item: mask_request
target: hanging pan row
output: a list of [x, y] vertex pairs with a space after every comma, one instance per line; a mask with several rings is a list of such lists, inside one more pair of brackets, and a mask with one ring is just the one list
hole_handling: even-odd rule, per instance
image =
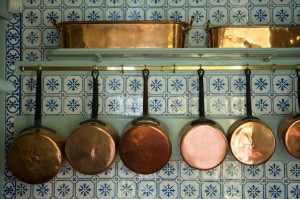
[[[149, 116], [148, 103], [148, 86], [149, 70], [145, 68], [142, 72], [144, 83], [143, 106], [143, 115], [131, 121], [126, 125], [120, 139], [116, 130], [108, 123], [98, 120], [98, 82], [99, 70], [92, 70], [93, 84], [93, 98], [91, 119], [82, 122], [70, 133], [66, 142], [61, 135], [50, 128], [42, 126], [41, 117], [41, 99], [42, 85], [41, 81], [42, 71], [40, 68], [37, 72], [36, 107], [34, 126], [24, 129], [10, 145], [7, 156], [7, 162], [11, 172], [20, 180], [32, 184], [36, 184], [48, 182], [57, 175], [65, 158], [74, 169], [86, 175], [94, 175], [102, 173], [112, 165], [118, 151], [121, 159], [125, 166], [139, 174], [152, 174], [163, 168], [171, 158], [172, 146], [167, 128], [162, 122]], [[250, 79], [251, 75], [251, 69], [245, 69], [246, 81], [246, 91], [247, 117], [233, 123], [227, 133], [227, 138], [221, 126], [215, 121], [205, 118], [204, 95], [204, 70], [199, 68], [199, 118], [186, 124], [179, 133], [178, 142], [182, 158], [188, 165], [196, 169], [203, 170], [211, 169], [221, 164], [227, 155], [229, 147], [236, 160], [247, 165], [257, 165], [262, 164], [269, 160], [275, 151], [275, 137], [271, 129], [262, 121], [252, 116]], [[279, 135], [288, 152], [296, 158], [300, 158], [300, 115], [286, 118], [279, 127]], [[300, 84], [299, 70], [297, 70], [298, 80], [298, 89]], [[300, 98], [297, 103], [300, 104]]]

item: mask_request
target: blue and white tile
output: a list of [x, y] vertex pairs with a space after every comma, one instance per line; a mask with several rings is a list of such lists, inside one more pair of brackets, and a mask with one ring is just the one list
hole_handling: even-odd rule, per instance
[[38, 184], [33, 186], [33, 194], [35, 198], [50, 198], [51, 195], [53, 191], [52, 188], [52, 183], [48, 182], [49, 183]]
[[285, 194], [285, 186], [281, 183], [277, 183], [269, 182], [266, 186], [266, 198], [271, 198], [269, 199], [273, 198], [275, 199], [278, 198], [287, 198]]
[[[143, 79], [144, 78], [140, 77], [131, 76], [126, 79], [126, 89], [127, 87], [126, 91], [129, 93], [127, 94], [143, 94]], [[149, 86], [148, 89], [149, 91]], [[151, 89], [151, 86], [150, 87]]]
[[281, 6], [279, 7], [275, 7], [273, 10], [273, 22], [278, 25], [289, 25], [292, 21], [292, 11], [290, 7], [286, 6], [286, 7]]
[[148, 90], [149, 94], [163, 94], [166, 90], [166, 79], [164, 77], [160, 76], [150, 76], [148, 81], [149, 83], [148, 82], [149, 87]]
[[236, 181], [230, 181], [226, 182], [223, 186], [223, 198], [226, 199], [238, 199], [242, 198], [243, 195], [242, 190], [242, 184], [241, 186], [240, 182]]
[[180, 185], [181, 197], [184, 198], [189, 198], [194, 199], [199, 198], [200, 194], [199, 192], [201, 189], [200, 190], [200, 185], [195, 181], [183, 181]]
[[57, 115], [61, 113], [62, 112], [62, 108], [61, 99], [60, 97], [45, 97], [43, 100], [43, 110], [44, 114], [51, 115]]
[[59, 34], [56, 29], [52, 28], [47, 29], [43, 30], [43, 38], [44, 44], [50, 47], [50, 46], [53, 47], [59, 47]]
[[[21, 113], [25, 115], [32, 114], [36, 113], [35, 112], [36, 103], [35, 102], [35, 96], [24, 96], [21, 101], [22, 105], [21, 109]], [[10, 103], [9, 101], [8, 103]]]
[[57, 76], [52, 76], [48, 75], [44, 77], [43, 84], [43, 89], [48, 95], [48, 93], [51, 94], [59, 94], [62, 90], [62, 81], [61, 77]]
[[164, 179], [175, 179], [178, 175], [178, 171], [179, 167], [178, 169], [178, 163], [175, 161], [169, 161], [159, 172], [159, 176]]
[[230, 10], [230, 23], [235, 26], [246, 25], [249, 23], [249, 13], [248, 9], [245, 9], [247, 8], [240, 6], [242, 7], [238, 6], [240, 7], [235, 7]]
[[165, 99], [162, 97], [149, 97], [149, 114], [161, 115], [162, 114], [167, 112]]
[[[195, 75], [191, 76], [188, 79], [188, 83], [187, 87], [189, 92], [192, 94], [197, 94], [198, 96], [199, 92], [199, 80], [198, 76], [193, 76]], [[206, 92], [206, 86], [207, 88], [206, 80], [204, 77], [204, 92]]]
[[185, 179], [190, 180], [195, 180], [199, 177], [200, 173], [198, 169], [195, 169], [191, 167], [187, 164], [186, 165], [185, 161], [180, 161], [180, 175], [185, 181]]
[[209, 19], [212, 25], [215, 26], [220, 26], [224, 25], [228, 23], [228, 13], [226, 8], [222, 6], [218, 7], [212, 7], [209, 11]]
[[96, 186], [97, 192], [97, 196], [100, 198], [106, 198], [108, 199], [113, 198], [113, 197], [115, 193], [115, 183], [114, 183], [111, 181], [110, 181], [104, 180], [106, 181], [101, 181], [97, 182]]
[[80, 196], [84, 198], [92, 198], [94, 195], [94, 183], [90, 181], [78, 181], [75, 186], [75, 192], [76, 196]]
[[251, 89], [253, 93], [258, 94], [268, 94], [271, 90], [271, 80], [269, 76], [263, 75], [256, 75], [252, 77], [251, 82]]
[[124, 114], [125, 107], [124, 106], [124, 101], [123, 96], [112, 96], [114, 97], [109, 97], [106, 99], [105, 100], [105, 112], [108, 114], [116, 115], [120, 115]]
[[[92, 96], [88, 96], [83, 99], [84, 101], [84, 112], [89, 115], [91, 114], [92, 110], [92, 102], [93, 98]], [[100, 97], [98, 97], [98, 114], [100, 114], [103, 110], [103, 99]]]
[[[199, 4], [196, 8], [192, 8], [189, 10], [190, 16], [194, 16], [194, 19], [193, 26], [200, 25], [204, 26], [205, 24], [206, 26], [207, 20], [207, 11], [201, 8]], [[205, 1], [201, 2], [198, 4], [204, 3], [204, 2]], [[189, 21], [187, 21], [188, 23], [191, 19], [189, 18]]]
[[42, 42], [42, 38], [41, 31], [37, 29], [25, 29], [22, 35], [23, 35], [23, 41], [24, 45], [26, 45], [28, 47], [36, 47], [40, 46]]
[[266, 6], [255, 6], [250, 12], [251, 21], [255, 24], [260, 25], [268, 25], [271, 21], [271, 14], [270, 9]]
[[171, 198], [176, 198], [177, 195], [178, 197], [178, 190], [179, 192], [177, 184], [174, 180], [170, 181], [165, 180], [163, 181], [159, 184], [159, 190], [160, 196], [162, 199]]
[[253, 98], [252, 99], [252, 104], [251, 102], [253, 114], [258, 115], [268, 115], [272, 110], [271, 111], [272, 105], [272, 103], [270, 98], [266, 96], [257, 96]]
[[244, 185], [244, 197], [247, 198], [263, 198], [264, 194], [264, 190], [263, 185], [258, 182], [249, 182]]
[[256, 5], [267, 5], [269, 2], [269, 0], [250, 0], [250, 2]]
[[217, 181], [218, 179], [221, 175], [221, 165], [219, 166], [209, 170], [204, 170], [200, 173], [202, 173], [203, 180], [204, 179], [208, 181], [212, 181], [210, 180]]
[[234, 94], [245, 95], [246, 89], [246, 81], [245, 77], [239, 76], [232, 76], [230, 79], [230, 91]]
[[[164, 19], [165, 18], [164, 15], [165, 17], [164, 10], [162, 8], [158, 7], [152, 8], [152, 7], [145, 13], [146, 17], [146, 20], [155, 21], [160, 21]], [[164, 1], [159, 1], [159, 3], [161, 3]], [[147, 3], [150, 4], [150, 3], [151, 2]], [[155, 2], [154, 0], [153, 2]]]
[[16, 198], [29, 198], [31, 193], [29, 192], [31, 192], [30, 189], [30, 185], [21, 181], [17, 181], [15, 187], [15, 192]]
[[104, 18], [102, 14], [103, 14], [103, 13], [100, 7], [95, 7], [93, 8], [89, 8], [85, 10], [84, 15], [84, 19], [82, 20], [87, 21], [100, 21], [104, 19], [102, 18]]
[[108, 7], [108, 8], [105, 13], [105, 17], [106, 21], [120, 21], [125, 20], [123, 13], [123, 10], [121, 8], [115, 7]]
[[211, 98], [207, 100], [209, 104], [209, 112], [213, 115], [228, 115], [229, 113], [229, 102], [228, 98], [227, 98], [223, 96], [218, 96], [216, 97], [211, 97]]
[[246, 98], [244, 97], [232, 97], [230, 100], [230, 111], [232, 114], [233, 115], [245, 115], [246, 113]]
[[287, 198], [299, 198], [300, 196], [300, 189], [299, 182], [295, 182], [297, 183], [291, 183], [288, 185], [287, 194]]
[[188, 44], [192, 47], [196, 47], [205, 46], [206, 44], [207, 35], [205, 30], [203, 28], [202, 30], [198, 29], [193, 29], [189, 31], [188, 36]]
[[75, 8], [73, 9], [66, 9], [64, 12], [64, 21], [82, 21], [83, 19], [83, 11], [80, 9]]
[[66, 114], [75, 115], [80, 115], [82, 113], [83, 109], [83, 99], [82, 99], [79, 97], [67, 97], [63, 99], [63, 103], [64, 111]]
[[126, 19], [130, 21], [138, 21], [145, 20], [145, 11], [141, 8], [128, 8], [125, 13], [126, 13]]
[[143, 109], [143, 100], [141, 96], [130, 96], [126, 99], [124, 100], [126, 101], [125, 104], [126, 104], [125, 107], [125, 114], [128, 115], [142, 115]]
[[120, 181], [117, 185], [118, 188], [117, 193], [119, 194], [117, 194], [119, 198], [135, 198], [133, 197], [137, 195], [136, 191], [137, 192], [136, 186], [138, 186], [132, 181]]
[[55, 8], [55, 9], [48, 8], [50, 9], [46, 9], [43, 13], [43, 15], [44, 23], [43, 23], [46, 27], [50, 27], [55, 28], [53, 24], [51, 22], [51, 18], [55, 19], [57, 22], [58, 23], [62, 21], [62, 14], [61, 10]]
[[58, 198], [64, 199], [71, 198], [73, 193], [73, 187], [74, 185], [70, 183], [68, 182], [70, 181], [57, 181], [54, 185], [54, 195], [60, 197]]
[[22, 13], [23, 25], [31, 27], [38, 27], [41, 23], [41, 12], [37, 9], [24, 9]]
[[43, 2], [45, 6], [54, 7], [59, 7], [59, 4], [60, 6], [63, 2], [63, 0], [47, 0], [49, 1], [45, 1]]
[[293, 81], [291, 77], [287, 75], [285, 76], [280, 76], [278, 75], [273, 78], [273, 84], [274, 92], [277, 94], [288, 94], [292, 92], [293, 90]]
[[120, 76], [108, 76], [105, 80], [105, 87], [104, 89], [110, 94], [121, 94], [124, 90], [124, 79]]
[[153, 199], [156, 198], [157, 194], [158, 194], [157, 190], [157, 186], [155, 182], [151, 181], [143, 181], [138, 184], [138, 196], [141, 198]]
[[280, 161], [269, 161], [265, 163], [265, 176], [269, 179], [279, 180], [283, 179], [285, 174], [284, 175], [285, 168], [284, 163], [283, 163]]
[[287, 165], [286, 172], [287, 170], [287, 177], [292, 180], [299, 180], [300, 178], [300, 163], [296, 161], [290, 161]]
[[185, 22], [188, 20], [184, 17], [186, 16], [185, 12], [187, 12], [183, 9], [178, 7], [171, 7], [171, 5], [169, 10], [167, 10], [167, 19], [173, 21], [180, 21]]
[[168, 78], [168, 93], [169, 91], [171, 95], [175, 95], [184, 94], [186, 85], [186, 79], [182, 76], [170, 76], [172, 77]]
[[[86, 76], [88, 77], [84, 78], [84, 91], [87, 93], [92, 94], [93, 92], [93, 81], [92, 76]], [[99, 76], [98, 79], [98, 93], [101, 93], [103, 90], [103, 81], [104, 81], [102, 76]]]
[[123, 164], [122, 161], [118, 161], [117, 164], [117, 168], [118, 176], [123, 179], [129, 179], [134, 177], [135, 175], [136, 177], [136, 173], [132, 171]]
[[227, 2], [227, 0], [214, 0], [210, 2], [213, 7], [216, 6], [222, 6], [223, 5], [224, 6]]
[[248, 180], [258, 179], [258, 180], [264, 177], [264, 169], [262, 165], [257, 165], [253, 166], [244, 166], [244, 170], [245, 176]]
[[293, 109], [293, 99], [292, 101], [291, 97], [285, 96], [278, 96], [274, 98], [273, 106], [274, 108], [274, 112], [277, 114], [291, 114]]
[[202, 194], [201, 192], [203, 198], [207, 198], [216, 199], [220, 198], [221, 192], [221, 185], [219, 183], [215, 182], [204, 182], [201, 186], [201, 190]]
[[72, 171], [74, 171], [70, 164], [66, 162], [62, 165], [62, 166], [58, 174], [57, 173], [57, 178], [60, 179], [65, 179], [69, 180], [73, 175], [74, 172]]
[[27, 49], [23, 51], [23, 57], [24, 61], [35, 61], [40, 60], [42, 59], [42, 55], [40, 50], [34, 49]]
[[23, 76], [22, 80], [21, 84], [22, 82], [22, 92], [24, 92], [26, 94], [35, 94], [36, 90], [36, 77], [34, 76]]
[[241, 163], [240, 163], [237, 161], [224, 161], [222, 165], [223, 170], [223, 177], [227, 179], [227, 180], [234, 179], [240, 179], [242, 176], [242, 168]]
[[62, 81], [64, 82], [63, 86], [64, 84], [63, 90], [68, 94], [80, 94], [78, 93], [82, 92], [83, 88], [83, 84], [82, 77], [80, 76], [68, 76]]
[[187, 110], [187, 104], [186, 100], [187, 101], [185, 97], [170, 97], [168, 100], [168, 112], [171, 114], [181, 115], [186, 114]]
[[209, 91], [214, 94], [224, 94], [229, 90], [228, 85], [229, 84], [228, 79], [224, 76], [211, 76], [209, 79], [209, 85], [210, 89]]
[[[197, 97], [191, 97], [189, 100], [188, 109], [188, 113], [192, 114], [193, 115], [198, 115], [199, 113], [199, 98]], [[205, 106], [205, 113], [207, 109], [207, 106]], [[205, 100], [205, 105], [207, 104], [207, 100]]]

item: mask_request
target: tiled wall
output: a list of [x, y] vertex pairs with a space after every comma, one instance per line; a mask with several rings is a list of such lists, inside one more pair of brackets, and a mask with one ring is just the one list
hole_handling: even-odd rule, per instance
[[[22, 14], [15, 14], [13, 19], [7, 24], [6, 52], [6, 78], [16, 84], [16, 91], [6, 96], [6, 119], [5, 150], [13, 139], [15, 119], [15, 115], [33, 115], [35, 107], [35, 76], [15, 74], [15, 60], [45, 60], [45, 50], [59, 47], [59, 39], [56, 31], [48, 19], [53, 16], [57, 21], [80, 20], [177, 20], [189, 22], [191, 15], [195, 16], [195, 23], [187, 38], [186, 47], [206, 47], [205, 23], [209, 19], [213, 25], [293, 25], [300, 24], [300, 0], [294, 0], [189, 0], [66, 0], [24, 0], [24, 9]], [[29, 185], [15, 179], [7, 167], [5, 169], [3, 192], [5, 198], [194, 198], [300, 198], [300, 161], [271, 161], [259, 166], [245, 166], [234, 160], [226, 160], [217, 168], [207, 171], [200, 171], [190, 168], [181, 160], [172, 160], [160, 172], [148, 176], [138, 175], [128, 170], [119, 159], [103, 174], [92, 176], [84, 176], [65, 164], [58, 176], [47, 184]], [[149, 81], [149, 102], [150, 114], [171, 117], [175, 115], [186, 117], [197, 115], [198, 103], [197, 77], [194, 73], [167, 75], [152, 74]], [[91, 77], [79, 75], [58, 75], [54, 76], [43, 74], [43, 113], [50, 116], [61, 115], [83, 115], [90, 114], [91, 92], [90, 85]], [[253, 112], [257, 115], [278, 115], [295, 113], [298, 109], [296, 105], [295, 74], [291, 73], [280, 75], [261, 74], [252, 76]], [[103, 75], [100, 79], [100, 115], [140, 115], [142, 110], [142, 77], [138, 75]], [[213, 116], [236, 115], [245, 115], [245, 77], [235, 74], [208, 73], [205, 76], [205, 90], [206, 114]]]

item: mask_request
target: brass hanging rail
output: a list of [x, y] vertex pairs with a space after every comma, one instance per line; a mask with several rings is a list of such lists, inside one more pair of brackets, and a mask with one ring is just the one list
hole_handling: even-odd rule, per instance
[[214, 71], [218, 70], [222, 71], [223, 70], [242, 70], [248, 68], [252, 70], [291, 70], [300, 69], [300, 64], [298, 65], [260, 65], [254, 66], [250, 65], [238, 66], [200, 66], [202, 65], [195, 66], [197, 65], [191, 66], [178, 66], [174, 65], [170, 66], [144, 66], [146, 65], [140, 66], [20, 66], [20, 71], [24, 72], [29, 71], [35, 71], [40, 67], [44, 71], [89, 71], [93, 70], [106, 71], [119, 71], [123, 72], [128, 71], [139, 71], [144, 69], [145, 68], [152, 71], [174, 71], [172, 72], [181, 71], [194, 71], [199, 69], [200, 67], [205, 70], [214, 70]]

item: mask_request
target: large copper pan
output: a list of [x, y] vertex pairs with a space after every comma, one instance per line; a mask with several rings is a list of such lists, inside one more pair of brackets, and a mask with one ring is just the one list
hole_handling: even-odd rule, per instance
[[60, 39], [60, 46], [63, 48], [183, 48], [184, 46], [186, 34], [191, 28], [194, 18], [192, 16], [190, 24], [184, 22], [168, 21], [76, 21], [62, 22], [57, 24], [55, 20], [52, 17], [51, 21], [58, 31]]
[[20, 180], [27, 183], [31, 184], [35, 184], [44, 183], [49, 181], [56, 176], [60, 169], [63, 163], [64, 157], [64, 141], [63, 137], [53, 130], [49, 128], [42, 126], [41, 121], [41, 110], [42, 112], [41, 103], [42, 82], [41, 78], [42, 72], [40, 69], [37, 72], [36, 101], [36, 106], [35, 115], [34, 126], [23, 130], [17, 138], [13, 142], [9, 148], [7, 158], [7, 162], [9, 167], [14, 175]]
[[245, 70], [246, 78], [246, 93], [247, 113], [247, 117], [241, 120], [239, 120], [233, 123], [228, 130], [229, 141], [229, 145], [232, 153], [235, 158], [242, 163], [248, 165], [259, 165], [264, 163], [271, 158], [275, 150], [275, 138], [271, 129], [267, 125], [257, 118], [252, 116], [251, 97], [250, 80], [251, 72], [250, 68]]
[[[293, 156], [296, 158], [300, 159], [300, 114], [298, 114], [294, 116], [290, 116], [284, 119], [281, 123], [278, 130], [279, 139], [285, 147], [288, 152]], [[298, 107], [300, 107], [300, 71], [298, 68], [296, 72], [297, 74], [297, 80], [298, 98], [297, 96], [298, 102]]]
[[216, 122], [212, 120], [205, 118], [204, 109], [204, 89], [203, 80], [204, 72], [203, 68], [198, 70], [199, 80], [199, 112], [200, 118], [186, 124], [181, 131], [179, 138], [180, 151], [183, 158], [188, 165], [194, 168], [199, 169], [211, 169], [217, 166], [222, 163], [226, 156], [228, 151], [228, 143], [223, 130], [221, 126]]
[[115, 129], [109, 124], [105, 122], [101, 121], [97, 119], [98, 113], [98, 77], [99, 73], [97, 69], [92, 71], [93, 83], [93, 89], [92, 114], [91, 119], [83, 122], [69, 135], [67, 139], [65, 148], [65, 152], [67, 159], [72, 167], [76, 170], [84, 174], [91, 175], [102, 173], [110, 167], [114, 160], [117, 152], [117, 148], [119, 141], [119, 137]]
[[271, 48], [294, 47], [300, 47], [300, 26], [238, 26], [216, 27], [210, 27], [209, 21], [207, 29], [209, 35], [210, 47], [225, 48]]
[[123, 132], [120, 142], [119, 149], [120, 157], [125, 166], [131, 170], [137, 173], [142, 174], [151, 174], [156, 172], [163, 168], [168, 162], [171, 156], [172, 149], [171, 142], [168, 135], [166, 126], [159, 121], [154, 118], [148, 116], [148, 80], [149, 72], [148, 68], [143, 70], [144, 83], [143, 106], [143, 116], [139, 117], [128, 123]]

